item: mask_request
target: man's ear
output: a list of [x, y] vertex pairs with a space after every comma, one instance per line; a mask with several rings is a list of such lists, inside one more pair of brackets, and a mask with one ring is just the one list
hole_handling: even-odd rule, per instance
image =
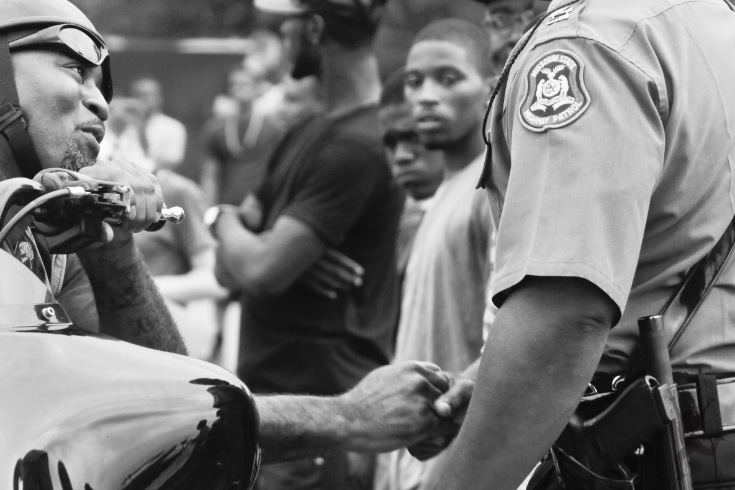
[[324, 32], [325, 24], [324, 18], [321, 15], [315, 14], [310, 16], [309, 20], [306, 25], [306, 37], [311, 44], [315, 46], [319, 44], [322, 38]]

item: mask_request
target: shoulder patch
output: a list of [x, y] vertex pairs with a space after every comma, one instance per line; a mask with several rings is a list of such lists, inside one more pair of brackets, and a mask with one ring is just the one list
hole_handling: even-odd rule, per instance
[[579, 118], [590, 105], [590, 97], [584, 82], [584, 65], [577, 55], [569, 51], [563, 50], [554, 50], [543, 55], [533, 63], [526, 76], [526, 90], [523, 102], [519, 108], [519, 112], [522, 124], [531, 131], [540, 132], [563, 127], [570, 124]]

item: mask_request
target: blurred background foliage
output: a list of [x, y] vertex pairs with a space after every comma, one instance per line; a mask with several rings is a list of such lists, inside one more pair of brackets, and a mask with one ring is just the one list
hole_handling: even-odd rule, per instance
[[87, 14], [101, 33], [135, 37], [158, 38], [220, 37], [245, 37], [262, 19], [258, 19], [251, 0], [70, 0]]

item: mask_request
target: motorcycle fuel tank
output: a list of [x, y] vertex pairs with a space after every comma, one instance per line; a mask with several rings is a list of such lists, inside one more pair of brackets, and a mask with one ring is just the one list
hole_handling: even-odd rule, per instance
[[[0, 489], [27, 490], [247, 489], [251, 486], [259, 465], [257, 438], [258, 415], [251, 393], [237, 377], [218, 366], [183, 356], [148, 349], [76, 328], [68, 320], [59, 304], [17, 303], [21, 300], [49, 301], [40, 287], [29, 295], [14, 298], [12, 304], [0, 303]], [[13, 289], [5, 271], [12, 271], [18, 281], [39, 282], [32, 273], [7, 253], [0, 251], [1, 289]]]

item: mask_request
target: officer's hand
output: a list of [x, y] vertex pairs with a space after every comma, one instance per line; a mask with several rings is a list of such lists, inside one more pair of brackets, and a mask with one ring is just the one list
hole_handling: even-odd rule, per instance
[[149, 172], [127, 161], [117, 161], [113, 162], [100, 160], [94, 165], [82, 168], [79, 172], [94, 179], [109, 181], [127, 185], [131, 191], [131, 201], [130, 212], [121, 225], [112, 227], [111, 245], [127, 243], [133, 233], [143, 230], [159, 219], [163, 204], [163, 197], [161, 189], [155, 176]]
[[422, 461], [435, 456], [446, 448], [457, 434], [465, 417], [474, 386], [474, 380], [460, 375], [451, 378], [451, 386], [449, 390], [436, 399], [433, 405], [434, 409], [438, 415], [453, 422], [448, 426], [442, 426], [442, 430], [433, 433], [423, 440], [407, 448], [410, 454]]
[[450, 389], [441, 395], [434, 403], [434, 408], [439, 415], [446, 418], [451, 418], [456, 424], [461, 424], [464, 420], [470, 401], [475, 384], [474, 379], [460, 375], [451, 378], [451, 385]]
[[333, 249], [327, 249], [323, 257], [311, 267], [299, 281], [313, 291], [330, 299], [336, 299], [339, 293], [346, 291], [352, 288], [362, 286], [363, 268], [356, 262], [345, 255]]
[[435, 433], [453, 429], [454, 423], [449, 419], [442, 419], [435, 412], [432, 405], [439, 395], [449, 388], [449, 377], [436, 365], [424, 362], [404, 362], [381, 367], [368, 374], [355, 388], [340, 397], [352, 436], [346, 449], [361, 452], [384, 452], [411, 445]]

